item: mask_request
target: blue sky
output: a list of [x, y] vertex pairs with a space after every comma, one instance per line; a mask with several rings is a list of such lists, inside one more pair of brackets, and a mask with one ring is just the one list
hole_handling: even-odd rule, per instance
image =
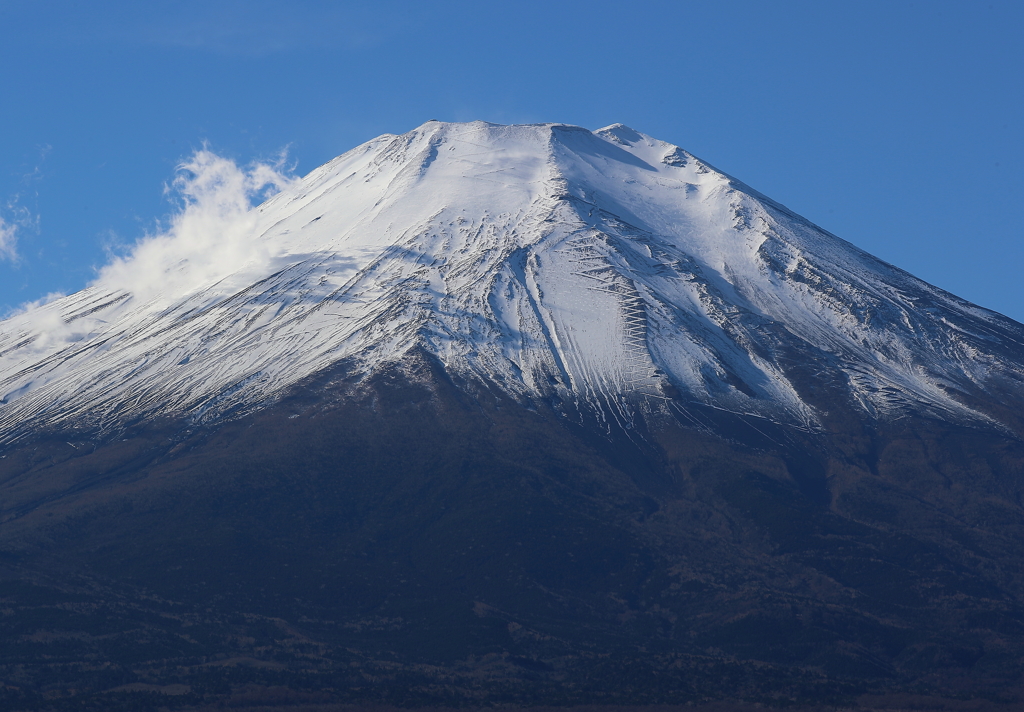
[[955, 294], [1024, 322], [1024, 139], [1024, 2], [784, 2], [572, 2], [291, 2], [192, 0], [138, 2], [0, 0], [0, 314], [47, 294], [85, 287], [114, 250], [148, 233], [175, 208], [164, 191], [178, 164], [203, 144], [242, 163], [272, 159], [284, 148], [299, 175], [381, 132], [402, 133], [430, 119], [508, 123], [558, 121], [596, 128], [616, 121], [677, 144], [788, 206], [835, 234]]

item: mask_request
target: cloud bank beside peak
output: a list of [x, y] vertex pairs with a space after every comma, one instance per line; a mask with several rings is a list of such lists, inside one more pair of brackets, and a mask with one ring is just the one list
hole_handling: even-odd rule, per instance
[[141, 238], [122, 255], [114, 256], [100, 271], [94, 285], [108, 290], [130, 292], [137, 303], [158, 299], [162, 302], [174, 300], [199, 287], [210, 285], [241, 271], [258, 270], [272, 259], [272, 246], [257, 240], [257, 215], [253, 205], [289, 187], [296, 179], [283, 168], [283, 158], [275, 163], [252, 163], [244, 167], [203, 147], [178, 166], [176, 177], [167, 190], [178, 198], [179, 208], [171, 217], [164, 228]]

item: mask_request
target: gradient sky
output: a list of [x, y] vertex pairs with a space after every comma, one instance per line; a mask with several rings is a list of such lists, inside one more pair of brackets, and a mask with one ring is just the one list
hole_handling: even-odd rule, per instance
[[52, 292], [73, 292], [85, 286], [114, 251], [154, 230], [175, 207], [164, 190], [179, 163], [202, 145], [242, 163], [271, 159], [284, 148], [298, 175], [381, 133], [402, 133], [426, 121], [562, 122], [597, 128], [617, 121], [682, 147], [860, 247], [966, 299], [1024, 322], [1024, 139], [1024, 3], [1017, 1], [697, 2], [533, 2], [293, 2], [189, 0], [137, 2], [0, 1], [0, 314]]

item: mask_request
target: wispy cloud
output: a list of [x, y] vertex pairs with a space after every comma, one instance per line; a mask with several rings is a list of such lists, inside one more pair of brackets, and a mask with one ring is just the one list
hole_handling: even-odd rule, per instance
[[[3, 209], [4, 214], [0, 214], [0, 261], [15, 263], [19, 258], [19, 253], [17, 248], [20, 231], [26, 230], [38, 232], [40, 219], [38, 214], [26, 207], [22, 203], [24, 195], [20, 192], [9, 197]], [[42, 163], [53, 148], [47, 144], [39, 147], [39, 163], [30, 171], [21, 176], [21, 182], [30, 193], [30, 203], [35, 190], [32, 186], [43, 179]], [[37, 192], [34, 197], [38, 198]]]
[[17, 225], [7, 223], [0, 215], [0, 260], [4, 260], [12, 262], [17, 259], [17, 252], [16, 248], [17, 238]]
[[15, 263], [19, 260], [19, 253], [17, 247], [20, 232], [24, 230], [38, 232], [39, 226], [39, 216], [20, 204], [21, 195], [14, 195], [7, 201], [6, 210], [7, 218], [0, 214], [0, 260]]
[[[347, 52], [365, 50], [394, 40], [396, 35], [415, 31], [417, 17], [426, 9], [410, 8], [404, 3], [385, 0], [372, 4], [350, 3], [325, 3], [312, 0], [298, 0], [285, 4], [268, 0], [183, 0], [119, 5], [116, 12], [97, 12], [94, 4], [85, 5], [69, 0], [55, 0], [47, 16], [52, 21], [26, 38], [26, 33], [11, 34], [10, 40], [57, 43], [63, 46], [110, 46], [159, 48], [242, 57], [260, 57], [289, 52]], [[41, 19], [41, 12], [32, 2], [12, 8], [9, 24], [26, 26]]]

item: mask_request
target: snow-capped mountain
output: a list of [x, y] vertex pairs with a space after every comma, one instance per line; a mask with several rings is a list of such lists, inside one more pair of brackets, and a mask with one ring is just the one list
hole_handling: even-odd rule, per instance
[[[297, 180], [201, 155], [185, 166], [184, 209], [84, 290], [0, 322], [0, 622], [0, 705], [27, 690], [117, 696], [190, 685], [194, 700], [259, 685], [313, 692], [326, 703], [483, 700], [514, 704], [680, 704], [708, 699], [829, 700], [883, 691], [1013, 700], [1024, 666], [1024, 417], [1024, 325], [964, 302], [856, 249], [681, 150], [617, 124], [597, 131], [559, 125], [429, 124], [401, 136], [381, 136]], [[254, 210], [249, 196], [269, 181], [281, 191]]]
[[[129, 418], [168, 415], [202, 421], [260, 407], [306, 377], [344, 359], [367, 374], [419, 347], [437, 358], [450, 373], [491, 383], [518, 399], [551, 398], [623, 420], [636, 411], [692, 402], [815, 429], [822, 414], [793, 369], [818, 371], [856, 407], [877, 418], [895, 418], [910, 408], [950, 418], [992, 420], [968, 398], [995, 388], [1024, 396], [1024, 326], [970, 304], [869, 256], [684, 151], [618, 124], [595, 131], [559, 124], [511, 126], [431, 122], [401, 136], [383, 135], [329, 162], [253, 210], [245, 219], [250, 258], [182, 295], [156, 285], [135, 292], [97, 285], [0, 322], [0, 440], [39, 426], [108, 426]], [[168, 285], [181, 265], [167, 264]]]

